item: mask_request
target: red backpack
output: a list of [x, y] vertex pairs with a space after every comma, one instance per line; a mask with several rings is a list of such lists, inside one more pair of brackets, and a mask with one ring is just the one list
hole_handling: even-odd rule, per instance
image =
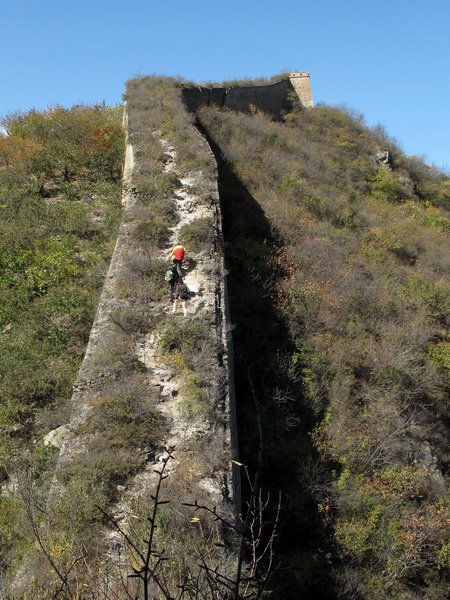
[[181, 261], [184, 259], [185, 254], [185, 250], [183, 246], [182, 245], [178, 245], [173, 248], [172, 253], [172, 259], [176, 260]]

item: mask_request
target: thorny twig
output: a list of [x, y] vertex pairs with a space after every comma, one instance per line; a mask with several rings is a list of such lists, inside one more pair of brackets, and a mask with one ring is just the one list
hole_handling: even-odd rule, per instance
[[[148, 540], [144, 540], [146, 547], [146, 551], [142, 553], [125, 530], [121, 528], [116, 519], [112, 517], [105, 511], [101, 507], [97, 506], [101, 513], [112, 523], [115, 528], [123, 537], [126, 543], [136, 554], [140, 562], [139, 568], [133, 568], [133, 573], [128, 576], [131, 578], [138, 578], [143, 582], [144, 600], [150, 600], [149, 591], [149, 585], [152, 580], [155, 583], [166, 600], [174, 600], [168, 589], [167, 585], [159, 579], [157, 572], [162, 563], [168, 559], [164, 554], [164, 550], [160, 551], [154, 551], [154, 536], [156, 529], [156, 519], [158, 510], [160, 506], [166, 504], [171, 501], [165, 500], [159, 500], [162, 482], [169, 476], [165, 472], [169, 461], [173, 459], [173, 453], [174, 447], [166, 449], [167, 455], [163, 458], [161, 470], [153, 469], [158, 476], [158, 478], [155, 494], [150, 496], [153, 501], [153, 506], [151, 514], [147, 518], [150, 525]], [[157, 559], [152, 566], [152, 558]], [[181, 585], [183, 594], [185, 588]]]
[[[19, 485], [19, 490], [25, 510], [27, 516], [31, 527], [32, 532], [43, 554], [53, 570], [61, 582], [59, 587], [53, 596], [55, 600], [64, 589], [69, 599], [74, 598], [68, 580], [70, 573], [77, 563], [85, 557], [84, 551], [79, 557], [74, 559], [68, 569], [64, 572], [58, 567], [50, 552], [46, 547], [42, 539], [41, 533], [33, 509], [32, 494], [32, 482], [24, 482], [28, 485], [26, 492], [23, 487]], [[47, 514], [45, 510], [39, 507], [39, 510], [45, 515]]]
[[[194, 600], [260, 600], [270, 577], [278, 567], [274, 565], [275, 542], [278, 535], [281, 501], [279, 497], [274, 521], [269, 524], [265, 519], [270, 500], [269, 495], [264, 499], [258, 483], [258, 473], [252, 483], [246, 466], [244, 467], [249, 484], [250, 495], [244, 520], [238, 525], [220, 515], [216, 506], [211, 507], [201, 504], [196, 500], [192, 503], [181, 503], [185, 506], [193, 508], [194, 512], [203, 511], [213, 516], [214, 522], [218, 522], [225, 528], [239, 536], [239, 552], [234, 575], [222, 572], [220, 566], [212, 563], [212, 556], [205, 549], [200, 557], [199, 572], [189, 570], [184, 577], [182, 584], [177, 587], [176, 597], [170, 593], [171, 587], [160, 568], [167, 558], [164, 551], [155, 550], [155, 533], [157, 512], [160, 506], [169, 502], [160, 498], [162, 483], [167, 478], [166, 469], [168, 463], [174, 456], [172, 447], [163, 460], [162, 468], [154, 471], [159, 475], [155, 493], [151, 495], [153, 503], [151, 514], [147, 517], [150, 527], [148, 539], [144, 540], [146, 547], [145, 553], [140, 550], [127, 533], [116, 521], [100, 508], [102, 512], [120, 533], [139, 561], [139, 565], [129, 577], [140, 579], [144, 586], [144, 600], [149, 600], [150, 582], [154, 584], [158, 590], [158, 597], [168, 600], [182, 600], [186, 593]], [[262, 430], [259, 435], [261, 444]], [[215, 546], [225, 547], [222, 543]]]

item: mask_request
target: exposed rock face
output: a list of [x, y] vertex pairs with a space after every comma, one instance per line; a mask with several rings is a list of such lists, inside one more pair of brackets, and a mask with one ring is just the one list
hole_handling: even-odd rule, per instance
[[52, 445], [60, 449], [64, 442], [66, 436], [69, 430], [67, 426], [63, 425], [51, 431], [45, 436], [43, 441], [45, 445]]
[[390, 156], [389, 151], [378, 151], [375, 156], [377, 163], [385, 165], [390, 165]]
[[[136, 344], [136, 355], [146, 368], [150, 386], [159, 390], [160, 409], [170, 424], [165, 446], [176, 448], [176, 453], [195, 454], [201, 446], [203, 454], [210, 445], [208, 457], [211, 461], [206, 474], [198, 472], [196, 476], [196, 484], [210, 499], [213, 507], [239, 493], [239, 488], [233, 492], [233, 486], [230, 480], [231, 468], [231, 459], [234, 453], [231, 441], [230, 398], [228, 367], [228, 359], [225, 314], [223, 258], [221, 252], [220, 216], [218, 210], [218, 193], [215, 181], [209, 181], [210, 188], [208, 196], [213, 200], [210, 206], [198, 202], [193, 189], [205, 186], [204, 174], [200, 170], [184, 177], [178, 173], [180, 185], [175, 192], [177, 212], [177, 224], [172, 228], [169, 245], [161, 253], [162, 260], [170, 255], [171, 248], [179, 241], [181, 228], [199, 219], [212, 218], [217, 229], [214, 241], [215, 252], [188, 253], [195, 261], [195, 268], [184, 273], [184, 281], [193, 295], [187, 303], [187, 320], [194, 318], [208, 327], [213, 334], [218, 354], [212, 358], [212, 366], [217, 384], [215, 391], [216, 401], [224, 407], [221, 423], [212, 426], [203, 420], [191, 420], [182, 413], [184, 378], [161, 357], [158, 333], [152, 332], [139, 337]], [[161, 467], [165, 452], [159, 451], [152, 458], [147, 469], [134, 478], [116, 509], [115, 516], [123, 518], [127, 511], [127, 501], [139, 495], [148, 494], [156, 482], [155, 470]], [[176, 172], [176, 150], [165, 140], [160, 141], [169, 158], [164, 167], [166, 172]], [[176, 478], [180, 460], [176, 458], [167, 468], [172, 477]], [[199, 134], [198, 144], [206, 144]]]

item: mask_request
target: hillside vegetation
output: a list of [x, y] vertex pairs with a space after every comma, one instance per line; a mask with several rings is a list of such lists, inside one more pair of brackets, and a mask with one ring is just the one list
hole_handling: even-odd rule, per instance
[[[100, 291], [114, 245], [120, 216], [121, 176], [124, 148], [121, 109], [77, 106], [70, 110], [57, 107], [46, 111], [12, 115], [3, 121], [9, 135], [0, 137], [0, 341], [1, 348], [0, 375], [0, 478], [3, 491], [17, 491], [18, 480], [23, 495], [35, 487], [37, 495], [47, 488], [58, 449], [42, 442], [45, 434], [67, 421], [73, 384], [85, 350]], [[18, 494], [6, 493], [0, 496], [0, 568], [2, 572], [18, 562], [24, 551], [34, 542], [30, 527], [24, 512], [24, 504]]]
[[[300, 568], [290, 589], [313, 590], [317, 597], [332, 597], [310, 579], [318, 560], [304, 555], [313, 530], [323, 552], [331, 552], [320, 569], [334, 574], [336, 591], [343, 598], [445, 598], [448, 557], [444, 477], [448, 457], [445, 444], [445, 420], [449, 370], [448, 313], [449, 306], [448, 257], [450, 222], [444, 208], [449, 208], [449, 179], [416, 158], [404, 156], [380, 129], [368, 130], [361, 118], [338, 108], [319, 106], [308, 111], [294, 110], [281, 122], [273, 122], [263, 114], [238, 114], [211, 107], [200, 110], [200, 121], [229, 172], [221, 191], [231, 284], [230, 288], [238, 384], [243, 392], [250, 371], [259, 395], [259, 409], [265, 436], [264, 460], [266, 485], [283, 490], [289, 532], [293, 528], [298, 536], [285, 534], [286, 558]], [[253, 428], [250, 408], [243, 412], [244, 460], [253, 460], [249, 448]], [[380, 151], [389, 150], [391, 165], [378, 164], [375, 156]], [[324, 526], [323, 538], [319, 538], [317, 515]]]

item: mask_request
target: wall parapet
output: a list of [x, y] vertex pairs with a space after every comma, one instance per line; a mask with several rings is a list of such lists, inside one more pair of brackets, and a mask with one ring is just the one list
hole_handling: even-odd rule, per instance
[[182, 92], [184, 101], [189, 111], [196, 113], [201, 106], [212, 104], [232, 110], [248, 112], [255, 108], [267, 113], [276, 118], [289, 110], [292, 105], [292, 93], [296, 94], [302, 106], [308, 108], [313, 105], [310, 81], [310, 74], [306, 72], [293, 72], [286, 78], [271, 84], [228, 87], [183, 87]]

